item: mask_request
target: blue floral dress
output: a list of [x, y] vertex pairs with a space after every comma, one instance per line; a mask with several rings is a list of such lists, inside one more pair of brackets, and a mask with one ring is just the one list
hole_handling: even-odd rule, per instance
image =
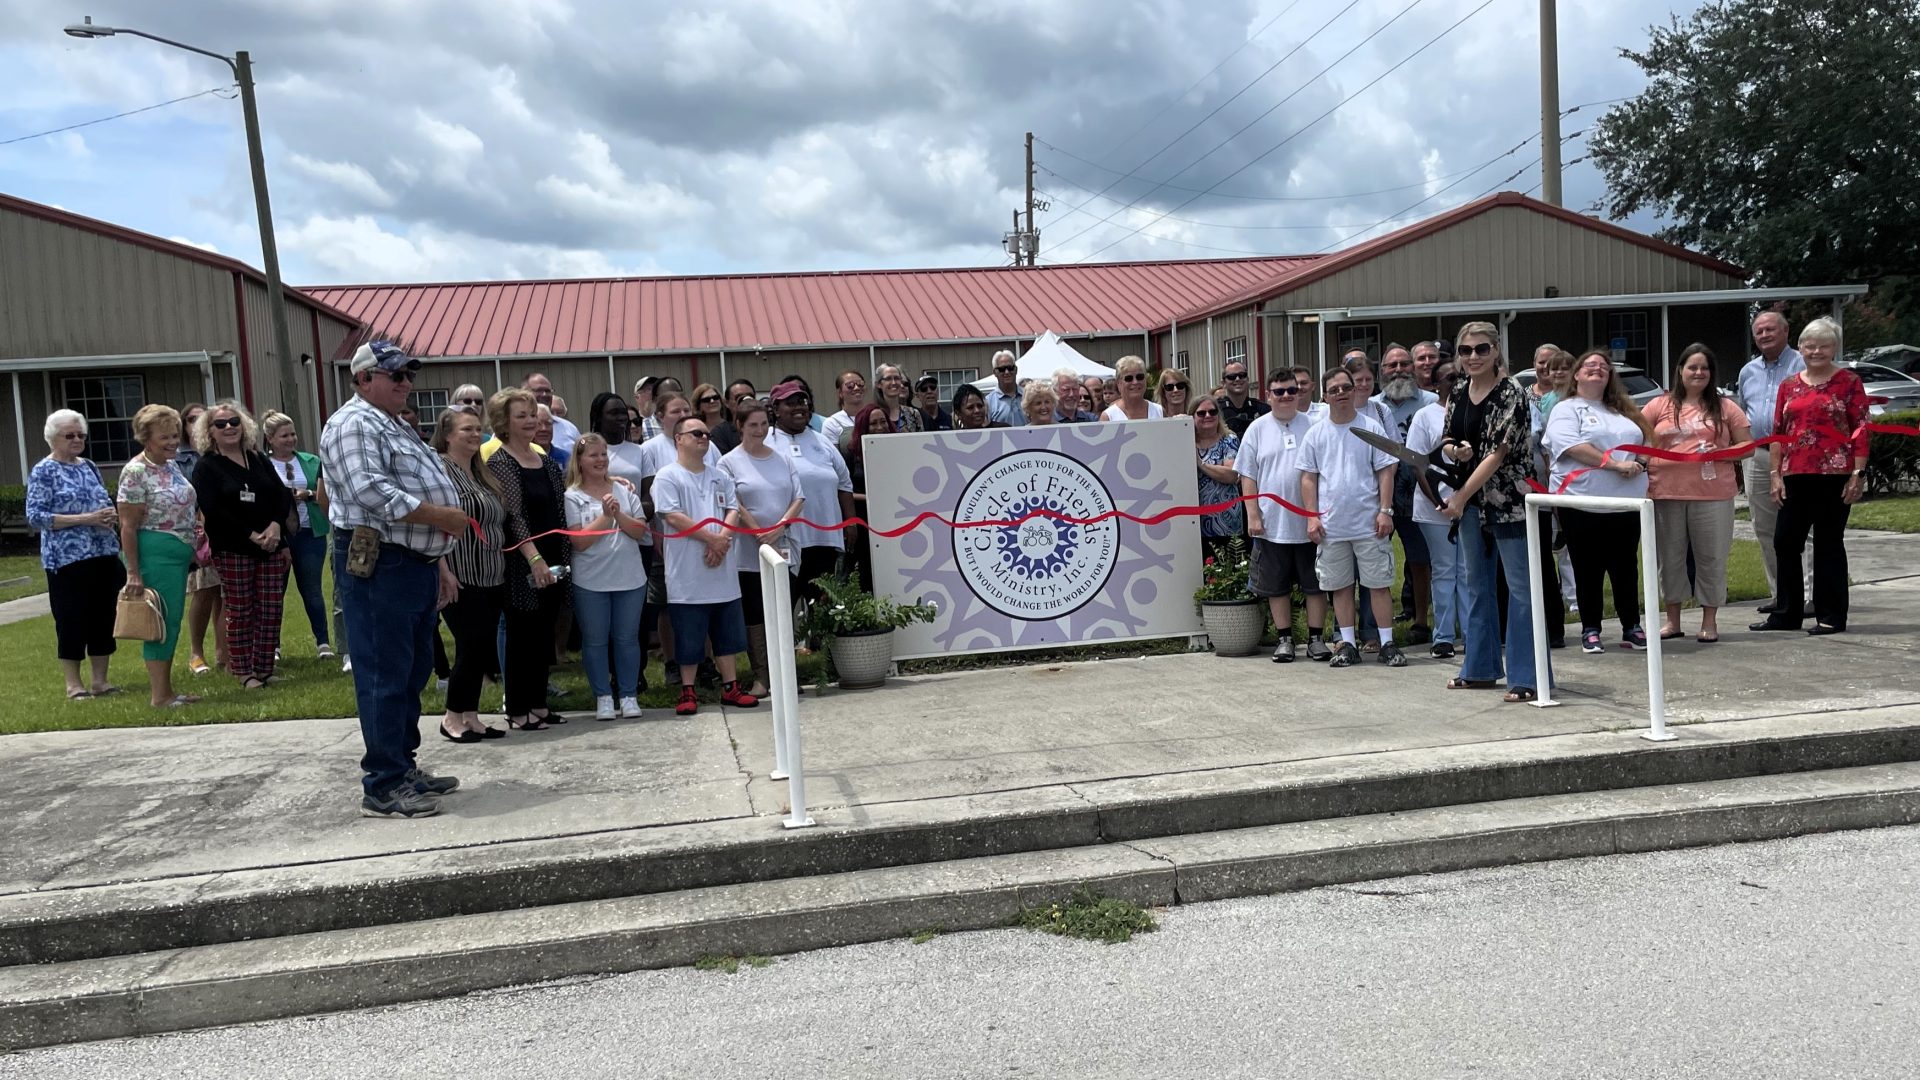
[[[1230, 509], [1201, 517], [1202, 537], [1225, 537], [1241, 535], [1245, 532], [1244, 503], [1236, 502]], [[1207, 505], [1238, 499], [1241, 493], [1239, 486], [1213, 479], [1200, 469], [1198, 491], [1200, 504]], [[1239, 439], [1230, 432], [1223, 432], [1218, 441], [1211, 447], [1198, 451], [1198, 461], [1202, 464], [1226, 466], [1236, 459], [1239, 447]]]

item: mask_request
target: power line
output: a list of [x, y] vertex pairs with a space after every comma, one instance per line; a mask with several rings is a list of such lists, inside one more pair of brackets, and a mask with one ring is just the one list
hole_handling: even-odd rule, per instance
[[[1133, 169], [1137, 170], [1152, 162], [1206, 123], [1228, 105], [1246, 93], [1301, 50], [1358, 4], [1360, 0], [1349, 0], [1346, 6], [1336, 13], [1325, 23], [1295, 46], [1252, 80], [1243, 86], [1231, 96], [1212, 109], [1208, 113], [1154, 152], [1134, 165]], [[1224, 145], [1224, 142], [1216, 146], [1194, 162], [1173, 175], [1169, 179], [1180, 175]], [[1121, 179], [1134, 174], [1130, 171], [1110, 183], [1097, 194], [1104, 195], [1118, 185]], [[1098, 222], [1067, 239], [1066, 244], [1070, 242], [1102, 222]], [[1228, 138], [1229, 142], [1247, 129], [1243, 127]], [[1254, 121], [1257, 122], [1273, 109], [1269, 109]], [[1056, 226], [1067, 215], [1063, 215], [1061, 219], [1055, 221]], [[1413, 4], [1417, 5], [1423, 0], [1413, 0]], [[1290, 4], [1289, 9], [1294, 5]], [[1296, 90], [1295, 95], [1300, 91]]]
[[201, 97], [220, 93], [233, 88], [233, 84], [228, 84], [143, 107], [53, 129], [1, 140], [0, 146], [4, 146], [88, 127], [114, 120], [140, 114]]
[[[1245, 171], [1333, 114], [1336, 110], [1359, 96], [1436, 44], [1492, 4], [1495, 0], [1484, 0], [1481, 4], [1365, 84], [1277, 143], [1215, 183], [1216, 187]], [[1184, 208], [1200, 198], [1205, 192], [1188, 197], [1186, 201], [1075, 261], [1084, 261], [1105, 251], [1169, 214]]]
[[[1340, 247], [1384, 224], [1400, 220], [1422, 205], [1444, 194], [1466, 180], [1470, 173], [1453, 182], [1432, 192], [1394, 214], [1368, 225], [1345, 237], [1332, 242], [1316, 253], [1321, 253]], [[1515, 179], [1542, 161], [1542, 157], [1537, 157], [1530, 162], [1473, 198], [1481, 198]], [[1584, 130], [1565, 135], [1561, 140], [1562, 145], [1583, 134]], [[1478, 172], [1493, 162], [1488, 162], [1473, 172]]]
[[[1183, 168], [1166, 178], [1171, 180], [1186, 173], [1229, 144], [1262, 120], [1314, 84], [1314, 82], [1378, 35], [1421, 4], [1425, 0], [1412, 0], [1409, 4], [1392, 17], [1364, 37], [1347, 51], [1303, 82], [1295, 89], [1252, 120], [1238, 129]], [[1153, 187], [1132, 199], [1120, 209], [1105, 216], [1077, 232], [1061, 243], [1062, 248], [1101, 225], [1110, 222], [1120, 213], [1131, 208], [1160, 189], [1164, 182], [1155, 182]], [[1316, 36], [1323, 31], [1354, 5], [1350, 3], [1347, 8], [1344, 8], [1312, 35], [1304, 41], [1296, 49], [1302, 48]], [[1100, 193], [1104, 194], [1119, 182], [1115, 181]], [[1239, 170], [1229, 175], [1237, 175]], [[1194, 200], [1189, 198], [1188, 203]]]

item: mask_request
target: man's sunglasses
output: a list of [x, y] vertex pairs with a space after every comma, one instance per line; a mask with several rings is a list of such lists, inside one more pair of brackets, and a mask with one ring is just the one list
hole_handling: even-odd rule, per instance
[[1223, 381], [1245, 381], [1248, 377], [1247, 373], [1242, 372], [1240, 373], [1230, 373], [1222, 375]]
[[680, 437], [691, 437], [700, 440], [708, 440], [710, 437], [710, 432], [703, 430], [697, 431], [685, 431], [680, 433]]
[[1134, 373], [1121, 376], [1121, 380], [1128, 383], [1142, 382], [1146, 380], [1146, 375], [1138, 373]]
[[236, 417], [229, 417], [231, 418], [209, 420], [209, 427], [216, 429], [224, 429], [232, 427], [238, 427], [242, 425], [242, 421]]
[[1017, 367], [1013, 366], [1002, 366], [994, 368], [995, 374], [1011, 374], [1017, 372]]
[[1269, 388], [1269, 395], [1276, 397], [1291, 397], [1299, 395], [1302, 392], [1300, 387], [1296, 386], [1286, 386], [1282, 387], [1275, 387]]

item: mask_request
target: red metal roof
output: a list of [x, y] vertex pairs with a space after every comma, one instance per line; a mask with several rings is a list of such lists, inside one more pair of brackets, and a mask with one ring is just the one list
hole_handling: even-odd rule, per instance
[[1010, 339], [1052, 330], [1063, 335], [1145, 331], [1163, 328], [1179, 313], [1311, 264], [1314, 256], [1049, 266], [394, 285], [320, 286], [302, 291], [341, 310], [418, 356], [433, 357], [555, 356], [710, 351], [734, 349]]
[[1177, 314], [1183, 322], [1236, 309], [1284, 292], [1289, 292], [1501, 206], [1521, 207], [1744, 280], [1750, 276], [1744, 269], [1714, 257], [1513, 192], [1497, 192], [1308, 263], [1283, 268], [1267, 280], [1208, 301]]

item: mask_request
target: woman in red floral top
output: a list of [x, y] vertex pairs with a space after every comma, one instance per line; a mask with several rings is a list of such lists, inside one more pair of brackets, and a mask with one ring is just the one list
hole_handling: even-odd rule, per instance
[[[1799, 566], [1810, 530], [1813, 538], [1813, 626], [1809, 635], [1844, 633], [1848, 609], [1848, 569], [1843, 536], [1851, 506], [1861, 496], [1869, 443], [1867, 393], [1858, 374], [1834, 366], [1840, 327], [1829, 318], [1811, 321], [1802, 331], [1799, 344], [1806, 370], [1781, 383], [1775, 408], [1774, 431], [1790, 440], [1773, 457], [1771, 489], [1781, 508], [1773, 540], [1780, 567]], [[1781, 574], [1776, 608], [1767, 619], [1752, 625], [1753, 630], [1798, 629], [1805, 616], [1804, 588], [1799, 574]]]

